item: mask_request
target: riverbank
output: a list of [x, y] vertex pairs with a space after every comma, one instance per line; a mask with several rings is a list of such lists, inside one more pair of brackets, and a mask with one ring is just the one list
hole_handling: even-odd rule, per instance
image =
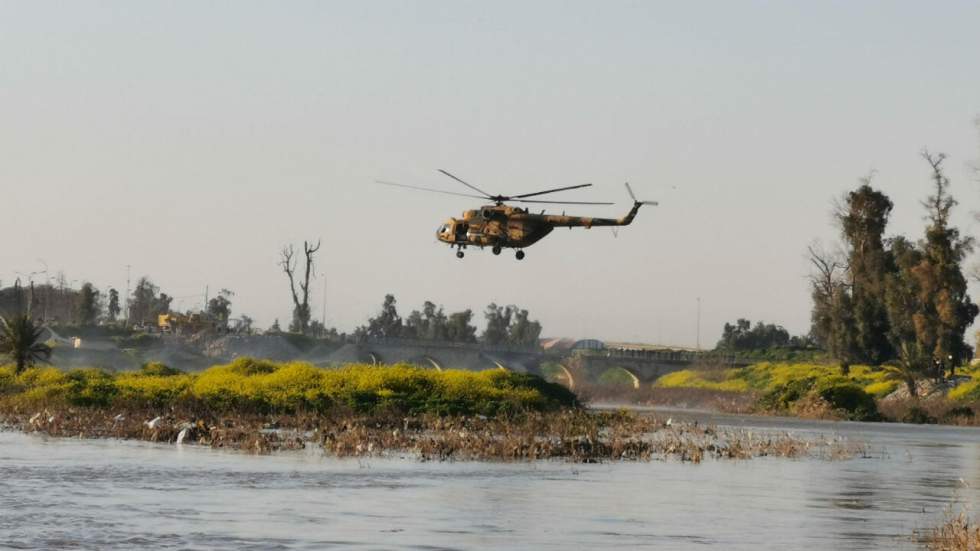
[[607, 386], [582, 386], [578, 392], [582, 399], [591, 403], [617, 401], [646, 405], [704, 409], [729, 413], [790, 416], [812, 419], [875, 421], [980, 426], [980, 366], [959, 370], [955, 379], [944, 384], [920, 381], [917, 386], [917, 396], [910, 396], [906, 384], [894, 370], [855, 365], [844, 375], [837, 366], [829, 364], [760, 363], [744, 368], [706, 368], [678, 371], [661, 377], [651, 385], [629, 390]]

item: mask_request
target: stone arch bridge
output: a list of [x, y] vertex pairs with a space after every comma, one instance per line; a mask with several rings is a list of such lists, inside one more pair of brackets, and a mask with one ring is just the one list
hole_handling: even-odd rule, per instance
[[700, 366], [716, 366], [741, 367], [749, 364], [732, 356], [708, 352], [665, 350], [627, 350], [615, 349], [551, 352], [533, 348], [401, 339], [385, 339], [347, 345], [325, 362], [336, 364], [355, 361], [370, 363], [408, 363], [431, 369], [461, 369], [477, 371], [496, 368], [541, 375], [558, 368], [560, 377], [573, 387], [576, 383], [600, 381], [603, 374], [612, 372], [624, 375], [618, 380], [626, 380], [636, 387], [651, 382], [668, 373]]

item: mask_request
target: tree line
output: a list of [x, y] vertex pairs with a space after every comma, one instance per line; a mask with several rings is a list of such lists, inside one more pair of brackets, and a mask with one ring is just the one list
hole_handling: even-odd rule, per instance
[[[86, 281], [77, 289], [47, 283], [22, 287], [18, 280], [12, 288], [0, 289], [0, 314], [10, 317], [25, 313], [40, 323], [55, 326], [72, 326], [91, 327], [99, 325], [156, 325], [159, 315], [174, 313], [172, 296], [162, 290], [146, 275], [137, 280], [127, 302], [128, 312], [123, 312], [122, 297], [117, 289], [109, 288], [104, 294], [93, 283]], [[209, 299], [204, 310], [208, 317], [219, 324], [225, 325], [231, 320], [233, 291], [221, 289], [215, 297]], [[240, 319], [250, 326], [251, 319], [243, 315]]]
[[512, 305], [502, 306], [492, 303], [484, 311], [486, 329], [477, 337], [477, 329], [472, 323], [474, 315], [471, 309], [446, 314], [443, 308], [425, 300], [421, 310], [413, 310], [405, 319], [399, 315], [395, 297], [389, 293], [384, 299], [380, 312], [354, 331], [354, 336], [356, 340], [398, 338], [469, 343], [481, 342], [492, 345], [536, 346], [540, 337], [542, 326], [538, 321], [531, 320], [528, 311]]
[[780, 325], [758, 321], [753, 325], [751, 321], [741, 317], [734, 324], [725, 322], [722, 335], [715, 348], [716, 350], [729, 352], [758, 351], [787, 348], [800, 350], [810, 348], [813, 344], [809, 336], [791, 336], [789, 332]]
[[840, 250], [829, 252], [817, 245], [808, 247], [808, 257], [813, 267], [810, 282], [812, 301], [812, 337], [839, 362], [843, 372], [852, 364], [887, 365], [901, 374], [911, 392], [915, 394], [915, 381], [925, 377], [944, 378], [946, 372], [970, 358], [971, 351], [964, 334], [978, 314], [978, 307], [967, 293], [968, 280], [964, 268], [965, 259], [973, 249], [973, 238], [964, 235], [951, 223], [950, 216], [957, 202], [950, 193], [950, 181], [943, 169], [945, 155], [924, 151], [921, 155], [930, 168], [932, 193], [921, 203], [926, 213], [926, 226], [922, 235], [914, 240], [902, 235], [885, 237], [888, 221], [894, 205], [890, 198], [872, 185], [871, 177], [864, 178], [858, 188], [845, 194], [835, 207], [834, 218], [840, 232]]

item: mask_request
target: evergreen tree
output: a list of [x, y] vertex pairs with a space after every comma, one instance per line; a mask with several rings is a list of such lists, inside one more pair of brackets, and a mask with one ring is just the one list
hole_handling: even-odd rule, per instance
[[931, 363], [930, 354], [919, 337], [921, 328], [917, 324], [926, 308], [923, 295], [916, 272], [924, 261], [924, 254], [912, 243], [903, 237], [891, 239], [890, 250], [895, 270], [886, 277], [886, 305], [889, 318], [889, 340], [896, 353], [896, 363], [895, 370], [905, 382], [911, 396], [916, 396], [916, 380], [927, 374]]
[[458, 342], [471, 343], [476, 342], [476, 328], [471, 324], [473, 316], [472, 310], [467, 309], [460, 312], [456, 312], [449, 315], [447, 323], [447, 339], [453, 342]]
[[509, 328], [513, 312], [511, 307], [504, 307], [491, 303], [487, 308], [484, 313], [487, 324], [482, 336], [482, 340], [487, 344], [493, 345], [504, 344], [508, 343], [509, 333]]
[[508, 329], [509, 343], [521, 346], [531, 346], [537, 344], [542, 329], [539, 322], [529, 320], [529, 315], [528, 310], [513, 308], [513, 315], [511, 323]]
[[921, 327], [919, 338], [937, 366], [955, 366], [969, 357], [970, 349], [964, 338], [965, 332], [978, 314], [978, 306], [974, 304], [967, 293], [967, 281], [963, 271], [963, 263], [973, 246], [972, 238], [961, 236], [958, 229], [950, 225], [950, 212], [957, 203], [948, 190], [950, 182], [941, 169], [945, 154], [933, 155], [926, 151], [922, 153], [932, 169], [934, 192], [923, 204], [927, 208], [929, 224], [922, 248], [925, 256], [914, 271], [925, 307], [916, 322]]
[[844, 206], [838, 214], [838, 219], [847, 248], [847, 261], [850, 284], [849, 296], [841, 295], [841, 299], [850, 303], [848, 321], [853, 324], [854, 337], [853, 350], [855, 359], [861, 362], [878, 365], [894, 356], [888, 337], [888, 315], [885, 303], [885, 279], [891, 268], [884, 242], [884, 234], [893, 204], [889, 198], [869, 185], [869, 179], [865, 179], [863, 185], [846, 195]]
[[397, 311], [396, 304], [396, 300], [393, 295], [389, 294], [385, 296], [381, 311], [378, 316], [370, 319], [365, 332], [367, 337], [376, 338], [396, 338], [402, 336], [403, 323]]
[[82, 286], [78, 295], [76, 313], [76, 318], [79, 324], [85, 326], [90, 326], [96, 323], [100, 311], [99, 302], [99, 291], [89, 282], [85, 282]]
[[114, 322], [120, 314], [121, 310], [118, 291], [114, 288], [110, 288], [108, 294], [107, 318], [110, 322]]
[[223, 326], [227, 324], [231, 314], [231, 302], [230, 297], [234, 296], [233, 292], [227, 289], [221, 289], [217, 296], [208, 300], [207, 312], [211, 317], [221, 323]]

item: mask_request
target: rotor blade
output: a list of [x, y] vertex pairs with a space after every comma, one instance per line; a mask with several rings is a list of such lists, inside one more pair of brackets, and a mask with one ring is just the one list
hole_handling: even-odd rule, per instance
[[385, 185], [405, 188], [425, 191], [473, 198], [482, 199], [486, 199], [486, 197], [474, 195], [435, 189], [416, 186], [402, 184], [378, 180], [374, 183]]
[[616, 204], [611, 202], [593, 202], [571, 201], [558, 201], [536, 200], [513, 199], [509, 199], [505, 201], [508, 202], [532, 203], [549, 204], [565, 204], [588, 205], [611, 205]]
[[436, 169], [440, 172], [449, 177], [478, 192], [483, 194], [487, 198], [492, 198], [492, 195], [464, 181], [445, 170], [441, 169]]
[[548, 190], [531, 193], [524, 194], [520, 195], [512, 196], [514, 198], [522, 198], [529, 197], [561, 191], [583, 188], [592, 186], [591, 182], [586, 184], [583, 184], [552, 189]]

